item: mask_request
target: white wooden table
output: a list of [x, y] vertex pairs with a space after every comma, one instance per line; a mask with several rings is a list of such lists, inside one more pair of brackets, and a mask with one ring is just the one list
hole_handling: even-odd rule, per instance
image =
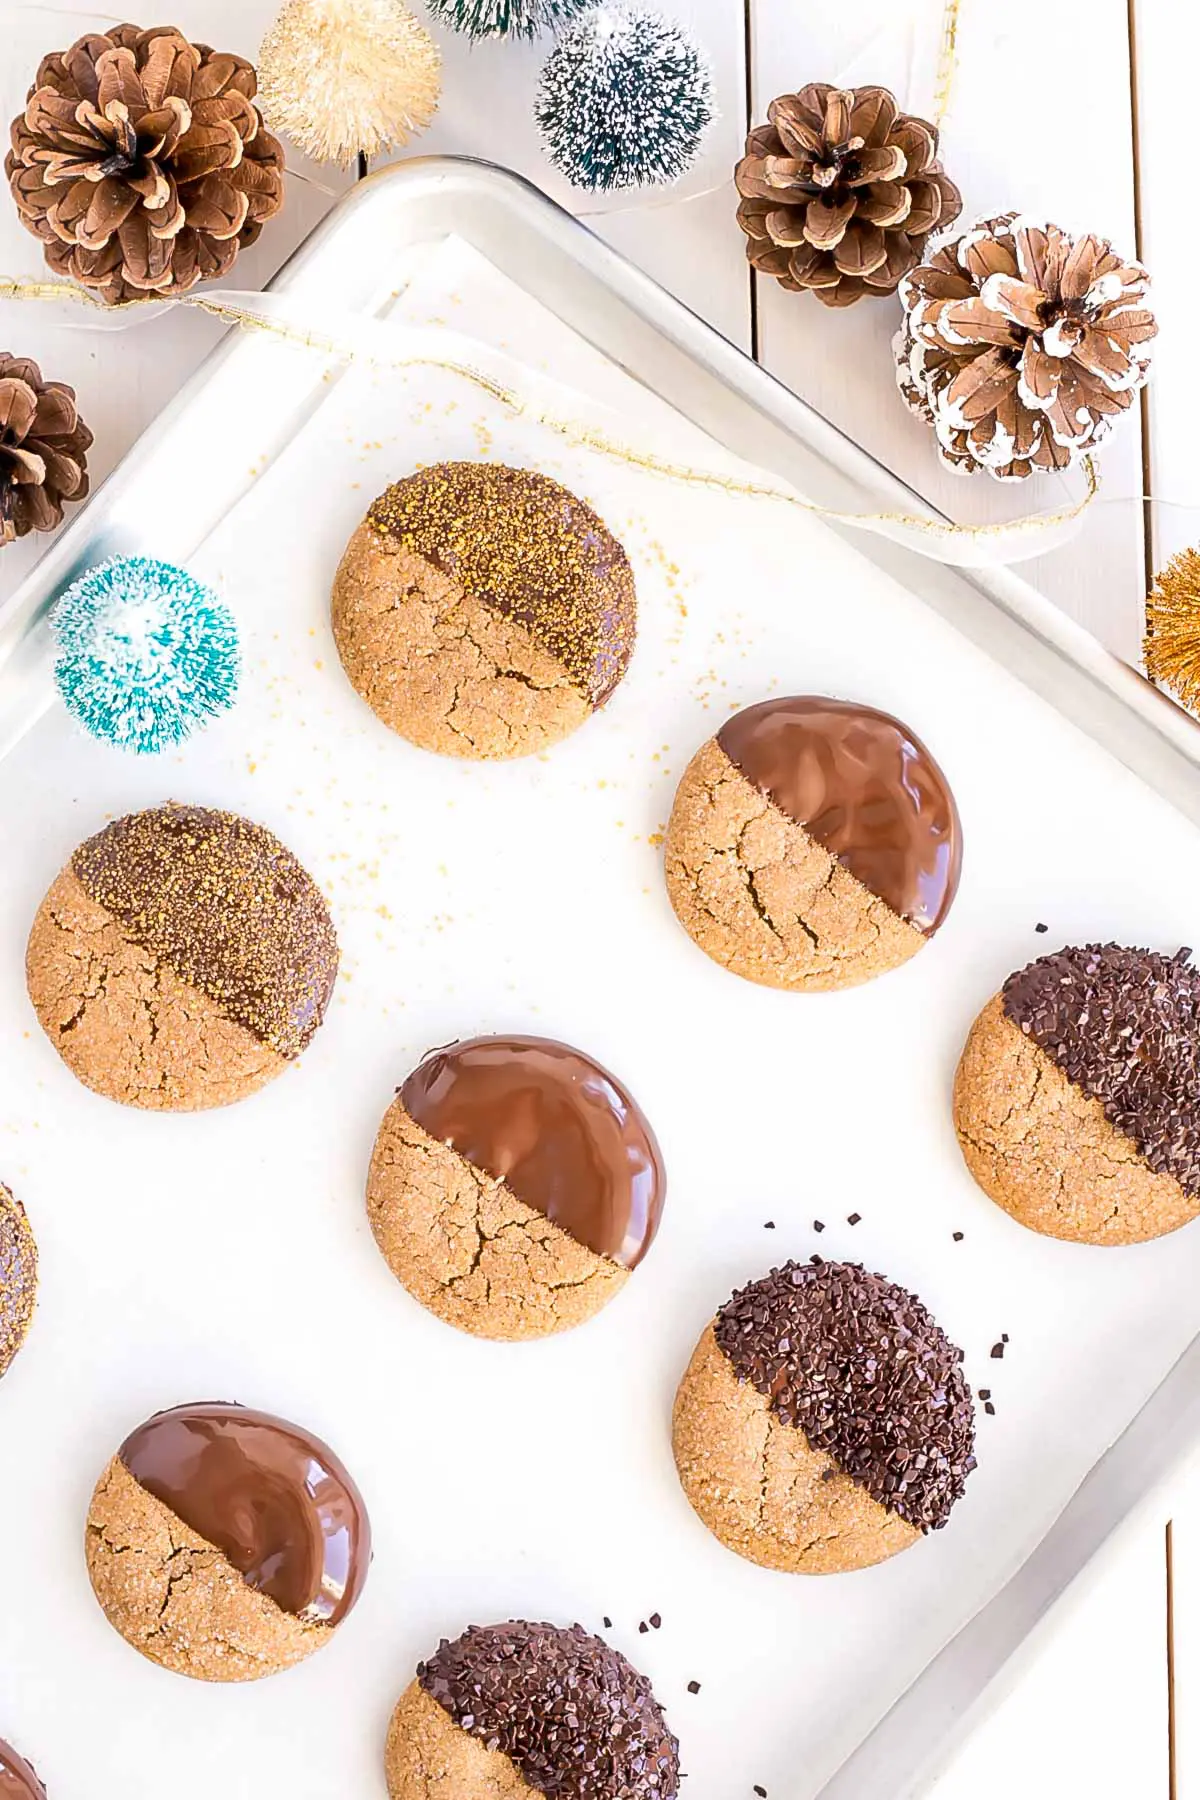
[[[964, 191], [967, 215], [1016, 206], [1139, 248], [1154, 273], [1162, 333], [1144, 424], [1135, 416], [1105, 450], [1103, 497], [1077, 542], [1029, 566], [1035, 583], [1118, 652], [1137, 661], [1146, 570], [1200, 535], [1200, 483], [1192, 447], [1200, 395], [1191, 327], [1197, 264], [1183, 193], [1190, 165], [1179, 153], [1200, 57], [1200, 16], [1171, 0], [963, 0], [958, 69], [943, 137], [946, 165]], [[1056, 494], [960, 483], [936, 470], [928, 434], [895, 400], [889, 346], [897, 309], [883, 302], [833, 312], [748, 273], [728, 172], [771, 97], [814, 79], [887, 83], [917, 113], [930, 108], [943, 0], [856, 0], [838, 7], [809, 0], [661, 0], [702, 35], [715, 62], [721, 116], [687, 197], [656, 198], [597, 215], [593, 227], [954, 516], [979, 519], [1055, 502]], [[939, 1784], [938, 1800], [1085, 1792], [1095, 1800], [1200, 1800], [1200, 1459], [1169, 1494], [1156, 1496], [1050, 1619], [1006, 1699]], [[178, 315], [119, 329], [53, 327], [33, 310], [0, 306], [0, 342], [74, 384], [98, 439], [91, 460], [97, 478], [109, 470], [212, 344], [216, 327], [198, 315]], [[541, 158], [527, 108], [545, 46], [468, 45], [445, 35], [446, 89], [442, 112], [420, 149], [468, 152], [507, 164], [568, 199]], [[6, 121], [17, 109], [40, 54], [111, 18], [70, 0], [0, 0], [0, 96]], [[287, 209], [239, 264], [238, 285], [259, 286], [326, 209], [347, 179], [314, 169], [293, 152]], [[254, 56], [274, 0], [141, 0], [139, 22], [173, 22], [201, 40]], [[38, 250], [0, 204], [0, 274], [35, 272]], [[10, 593], [41, 547], [28, 540], [0, 556], [0, 599]]]

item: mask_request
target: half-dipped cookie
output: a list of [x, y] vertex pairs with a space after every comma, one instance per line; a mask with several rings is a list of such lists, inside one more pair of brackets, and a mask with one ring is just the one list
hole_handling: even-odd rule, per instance
[[626, 672], [636, 633], [635, 584], [628, 556], [597, 514], [560, 484], [533, 470], [458, 461], [419, 470], [391, 487], [375, 502], [349, 542], [333, 583], [332, 624], [339, 655], [352, 685], [384, 723], [419, 747], [460, 758], [516, 758], [544, 749], [574, 731], [608, 700]]
[[290, 1667], [324, 1646], [355, 1604], [365, 1582], [370, 1558], [370, 1525], [362, 1497], [340, 1459], [312, 1433], [271, 1415], [227, 1403], [199, 1403], [156, 1414], [129, 1436], [107, 1466], [93, 1493], [87, 1521], [86, 1552], [92, 1587], [109, 1622], [138, 1652], [169, 1669], [203, 1681], [251, 1681]]
[[35, 918], [27, 947], [27, 985], [38, 1019], [63, 1060], [85, 1085], [124, 1104], [159, 1110], [200, 1110], [236, 1101], [272, 1080], [303, 1052], [324, 1017], [337, 974], [338, 948], [328, 908], [313, 880], [270, 830], [236, 815], [203, 807], [170, 804], [120, 818], [81, 845], [51, 887]]
[[967, 1167], [985, 1192], [1022, 1224], [1051, 1237], [1099, 1245], [1126, 1245], [1165, 1235], [1200, 1215], [1200, 974], [1183, 949], [1174, 956], [1111, 944], [1063, 948], [1011, 975], [973, 1024], [957, 1070], [953, 1095], [954, 1123]]
[[665, 865], [668, 895], [682, 926], [710, 958], [749, 981], [791, 990], [840, 989], [882, 974], [912, 957], [944, 921], [956, 894], [961, 862], [961, 829], [953, 795], [939, 765], [905, 724], [870, 707], [817, 695], [767, 700], [733, 715], [693, 758], [679, 784], [666, 836]]
[[826, 1262], [815, 1256], [808, 1264], [787, 1263], [733, 1295], [701, 1337], [675, 1398], [673, 1429], [674, 1457], [686, 1496], [701, 1519], [722, 1543], [752, 1562], [791, 1573], [824, 1574], [862, 1568], [884, 1560], [945, 1525], [974, 1465], [974, 1405], [957, 1349], [915, 1295], [857, 1264]]
[[678, 1749], [649, 1683], [621, 1654], [577, 1625], [567, 1629], [548, 1624], [518, 1621], [487, 1627], [472, 1627], [418, 1666], [417, 1677], [400, 1698], [391, 1720], [384, 1752], [390, 1800], [504, 1800], [669, 1800], [680, 1792]]
[[37, 1284], [38, 1260], [36, 1243], [23, 1207], [4, 1184], [0, 1181], [0, 1376], [4, 1375], [25, 1340], [34, 1313]]
[[33, 1767], [8, 1744], [0, 1739], [0, 1800], [47, 1800], [46, 1792]]
[[613, 1298], [646, 1254], [657, 1231], [665, 1196], [665, 1172], [650, 1122], [621, 1082], [584, 1053], [558, 1041], [526, 1036], [490, 1036], [466, 1040], [433, 1052], [408, 1076], [381, 1123], [368, 1175], [367, 1208], [375, 1239], [394, 1274], [415, 1298], [448, 1323], [482, 1337], [511, 1340], [544, 1336], [582, 1323]]

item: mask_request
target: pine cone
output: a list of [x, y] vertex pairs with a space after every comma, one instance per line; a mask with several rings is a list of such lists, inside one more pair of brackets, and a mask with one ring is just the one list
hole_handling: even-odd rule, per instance
[[813, 291], [827, 306], [845, 306], [865, 296], [894, 292], [902, 276], [918, 262], [930, 232], [953, 223], [961, 209], [961, 195], [937, 159], [938, 131], [926, 121], [900, 113], [894, 96], [881, 86], [847, 90], [818, 82], [770, 103], [767, 123], [751, 131], [734, 179], [742, 200], [736, 218], [748, 237], [747, 254], [754, 267], [778, 278], [786, 289]]
[[94, 437], [78, 416], [73, 388], [58, 382], [44, 382], [37, 362], [0, 352], [0, 547], [31, 531], [49, 531], [61, 522], [65, 500], [80, 501], [87, 495], [86, 453]]
[[283, 150], [253, 103], [257, 83], [253, 67], [240, 57], [192, 44], [175, 28], [123, 25], [79, 39], [69, 50], [44, 58], [22, 115], [13, 121], [5, 170], [22, 220], [43, 242], [47, 264], [114, 304], [138, 297], [184, 293], [202, 279], [226, 274], [241, 247], [253, 242], [283, 201]]
[[983, 468], [998, 479], [1021, 479], [1038, 470], [1066, 469], [1098, 444], [1149, 377], [1150, 341], [1157, 333], [1145, 269], [1117, 254], [1107, 239], [1091, 234], [1074, 239], [1059, 227], [1008, 214], [981, 222], [953, 241], [944, 243], [900, 284], [905, 319], [894, 341], [900, 390], [908, 404], [934, 427], [942, 460], [965, 474]]

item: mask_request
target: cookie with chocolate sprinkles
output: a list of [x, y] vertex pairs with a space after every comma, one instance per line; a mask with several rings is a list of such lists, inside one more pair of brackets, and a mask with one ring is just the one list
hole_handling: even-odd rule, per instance
[[533, 470], [457, 461], [420, 470], [395, 484], [376, 500], [350, 540], [334, 579], [331, 620], [339, 655], [352, 685], [386, 725], [419, 746], [442, 754], [479, 759], [518, 758], [544, 749], [574, 731], [608, 700], [626, 672], [636, 633], [635, 584], [628, 556], [597, 514], [560, 484]]
[[811, 1574], [842, 1572], [878, 1563], [945, 1525], [974, 1465], [974, 1410], [959, 1351], [915, 1295], [858, 1264], [827, 1262], [815, 1256], [809, 1263], [788, 1262], [733, 1295], [703, 1334], [677, 1392], [673, 1425], [674, 1454], [683, 1488], [697, 1514], [720, 1541], [748, 1560], [782, 1571]]
[[266, 828], [238, 816], [202, 807], [170, 804], [118, 819], [81, 845], [52, 885], [32, 924], [26, 960], [28, 990], [39, 1020], [63, 1060], [86, 1086], [125, 1104], [160, 1110], [193, 1110], [234, 1102], [274, 1078], [303, 1052], [323, 1019], [336, 977], [339, 951], [329, 911], [316, 885], [291, 853]]
[[37, 1248], [24, 1209], [4, 1184], [0, 1181], [0, 1376], [4, 1375], [25, 1340], [34, 1312], [37, 1281]]
[[621, 1654], [580, 1627], [513, 1621], [505, 1624], [470, 1628], [418, 1666], [417, 1676], [395, 1707], [387, 1737], [385, 1767], [391, 1800], [440, 1800], [449, 1795], [489, 1796], [489, 1800], [521, 1800], [552, 1795], [554, 1800], [670, 1800], [680, 1792], [679, 1750], [649, 1683]]
[[1200, 1215], [1200, 976], [1186, 948], [1173, 955], [1109, 943], [1069, 947], [1036, 960], [1012, 975], [973, 1024], [956, 1073], [953, 1100], [955, 1128], [969, 1170], [986, 1193], [1021, 1223], [1046, 1235], [1077, 1242], [1119, 1246], [1157, 1238]]

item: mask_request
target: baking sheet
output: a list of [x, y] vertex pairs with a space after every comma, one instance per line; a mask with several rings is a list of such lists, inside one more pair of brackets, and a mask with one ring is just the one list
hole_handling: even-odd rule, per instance
[[[26, 1201], [44, 1256], [35, 1333], [3, 1384], [5, 1602], [0, 1611], [0, 1730], [36, 1761], [53, 1792], [254, 1796], [381, 1796], [385, 1720], [416, 1659], [444, 1633], [511, 1614], [601, 1625], [653, 1678], [680, 1738], [691, 1800], [725, 1800], [760, 1783], [775, 1800], [808, 1800], [936, 1650], [1002, 1584], [1195, 1332], [1200, 1234], [1116, 1254], [1026, 1235], [977, 1192], [960, 1164], [949, 1119], [949, 1080], [970, 1019], [1013, 966], [1063, 941], [1110, 936], [1172, 949], [1194, 937], [1200, 842], [1193, 826], [821, 524], [746, 501], [674, 489], [514, 422], [449, 376], [355, 373], [329, 383], [327, 400], [191, 563], [238, 607], [247, 635], [247, 685], [238, 711], [176, 758], [138, 764], [83, 743], [57, 714], [37, 728], [0, 776], [0, 824], [8, 874], [0, 896], [0, 1173]], [[734, 1284], [810, 1251], [857, 1257], [921, 1292], [998, 1406], [979, 1422], [979, 1467], [948, 1529], [876, 1571], [812, 1582], [749, 1568], [708, 1538], [679, 1493], [668, 1448], [670, 1397], [697, 1334]], [[23, 994], [23, 938], [41, 893], [77, 841], [113, 814], [172, 797], [241, 809], [279, 831], [329, 893], [345, 956], [331, 1016], [298, 1069], [238, 1108], [192, 1118], [129, 1114], [78, 1089], [40, 1035]], [[492, 768], [440, 762], [389, 736], [344, 683], [327, 627], [327, 590], [341, 547], [374, 494], [417, 463], [476, 454], [540, 466], [593, 502], [630, 548], [642, 596], [639, 646], [630, 675], [602, 715], [545, 758]], [[451, 1333], [406, 1298], [374, 1250], [360, 1200], [373, 1134], [395, 1086], [429, 1046], [478, 1031], [513, 1029], [566, 1037], [621, 1073], [648, 1112], [663, 1143], [671, 1187], [658, 1245], [617, 1302], [578, 1334], [528, 1346], [486, 1346]], [[965, 823], [964, 879], [950, 923], [911, 965], [859, 991], [801, 998], [753, 989], [712, 966], [675, 926], [662, 888], [659, 839], [684, 762], [734, 706], [797, 689], [852, 695], [901, 714], [929, 744], [953, 783]], [[333, 1443], [362, 1484], [375, 1524], [376, 1558], [364, 1599], [330, 1647], [296, 1671], [250, 1688], [206, 1689], [142, 1663], [105, 1624], [86, 1586], [80, 1539], [90, 1485], [127, 1429], [152, 1410], [193, 1398], [237, 1399], [297, 1418]], [[461, 244], [448, 242], [415, 277], [399, 315], [482, 335], [660, 428], [662, 408]], [[233, 439], [197, 445], [197, 456], [238, 453]]]

